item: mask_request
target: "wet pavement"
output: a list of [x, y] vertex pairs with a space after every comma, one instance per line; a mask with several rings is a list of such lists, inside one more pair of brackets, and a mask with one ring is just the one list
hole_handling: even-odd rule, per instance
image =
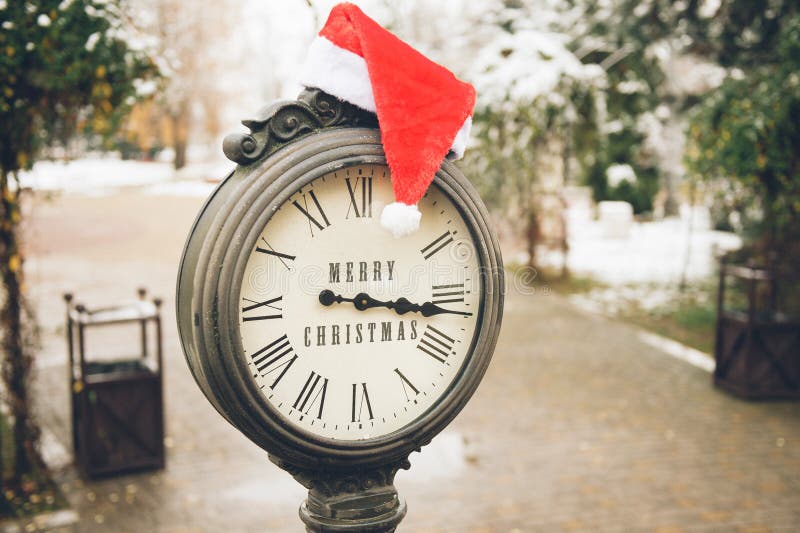
[[[412, 469], [398, 474], [396, 484], [409, 509], [399, 532], [621, 531], [797, 531], [800, 527], [800, 403], [747, 403], [713, 388], [708, 373], [642, 343], [636, 328], [581, 311], [548, 290], [523, 295], [510, 282], [502, 332], [492, 365], [476, 394], [458, 418], [420, 454], [411, 455]], [[68, 449], [70, 439], [62, 293], [69, 290], [90, 306], [131, 298], [140, 284], [165, 299], [164, 322], [167, 468], [163, 471], [90, 482], [81, 480], [70, 465], [57, 469], [56, 476], [80, 519], [62, 532], [302, 532], [297, 509], [306, 491], [218, 415], [194, 385], [179, 349], [172, 302], [177, 265], [185, 237], [202, 202], [199, 198], [159, 197], [129, 191], [101, 197], [66, 196], [30, 205], [26, 238], [29, 294], [38, 312], [43, 344], [36, 371], [38, 418], [55, 440]], [[121, 345], [127, 338], [104, 340]]]

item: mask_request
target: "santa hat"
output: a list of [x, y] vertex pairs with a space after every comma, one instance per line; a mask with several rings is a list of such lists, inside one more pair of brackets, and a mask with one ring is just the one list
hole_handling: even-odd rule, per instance
[[475, 100], [475, 90], [470, 84], [460, 81], [448, 70], [430, 60], [375, 22], [353, 4], [343, 2], [333, 8], [326, 23], [311, 45], [300, 81], [304, 86], [317, 88], [377, 115], [384, 149], [391, 174], [395, 202], [386, 206], [381, 215], [381, 224], [398, 237], [417, 231], [421, 215], [416, 205], [424, 195], [445, 157], [457, 159], [463, 156], [471, 124], [471, 115]]

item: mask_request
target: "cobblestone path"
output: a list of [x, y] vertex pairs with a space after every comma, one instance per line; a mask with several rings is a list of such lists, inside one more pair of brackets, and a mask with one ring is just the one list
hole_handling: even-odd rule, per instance
[[[746, 403], [713, 388], [707, 373], [641, 344], [630, 326], [579, 311], [557, 296], [541, 290], [523, 295], [510, 284], [502, 333], [492, 365], [476, 395], [456, 421], [428, 447], [411, 458], [412, 470], [399, 473], [396, 485], [410, 508], [400, 532], [666, 531], [800, 531], [800, 406], [796, 403]], [[296, 509], [306, 492], [217, 414], [195, 386], [178, 347], [173, 302], [176, 269], [185, 236], [201, 203], [199, 199], [145, 196], [134, 191], [96, 198], [69, 196], [34, 203], [27, 232], [28, 282], [43, 330], [43, 345], [37, 365], [37, 394], [40, 421], [65, 446], [69, 443], [62, 292], [73, 289], [86, 304], [103, 304], [131, 297], [140, 283], [165, 299], [166, 410], [168, 455], [167, 470], [94, 482], [80, 481], [70, 466], [57, 471], [58, 479], [81, 519], [69, 532], [302, 532]]]

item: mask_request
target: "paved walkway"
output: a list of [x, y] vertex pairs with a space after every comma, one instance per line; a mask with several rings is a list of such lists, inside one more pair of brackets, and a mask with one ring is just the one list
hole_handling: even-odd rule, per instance
[[[579, 311], [554, 294], [522, 295], [511, 289], [507, 301], [503, 330], [493, 362], [478, 392], [457, 420], [420, 454], [412, 455], [412, 470], [400, 473], [396, 483], [410, 510], [400, 532], [610, 531], [797, 531], [800, 526], [800, 404], [742, 402], [711, 387], [708, 373], [661, 353], [638, 340], [637, 330], [626, 325]], [[96, 198], [71, 196], [34, 204], [27, 240], [29, 283], [43, 329], [43, 348], [38, 363], [37, 395], [40, 420], [63, 445], [69, 443], [62, 292], [73, 289], [87, 304], [102, 304], [131, 296], [140, 283], [165, 298], [166, 391], [168, 463], [166, 471], [95, 482], [81, 482], [69, 466], [56, 474], [81, 520], [67, 532], [302, 532], [296, 512], [305, 490], [266, 460], [266, 455], [225, 423], [201, 395], [190, 376], [178, 346], [172, 301], [177, 263], [185, 236], [200, 204], [200, 199], [145, 196], [134, 191]]]

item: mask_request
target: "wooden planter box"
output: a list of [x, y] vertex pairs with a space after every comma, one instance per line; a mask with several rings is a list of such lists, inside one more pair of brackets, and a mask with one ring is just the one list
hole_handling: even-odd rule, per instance
[[[71, 306], [71, 295], [65, 295], [68, 304], [67, 323], [67, 337], [69, 348], [73, 442], [76, 464], [82, 473], [91, 478], [147, 469], [161, 469], [165, 464], [162, 378], [162, 349], [159, 301], [149, 302], [142, 300], [125, 305], [93, 311], [79, 305]], [[87, 327], [114, 326], [140, 327], [142, 347], [141, 357], [136, 359], [104, 361], [87, 361], [85, 355], [85, 337]], [[154, 333], [156, 341], [153, 358], [147, 353], [148, 335]]]
[[[786, 282], [767, 269], [730, 265], [723, 262], [720, 269], [715, 349], [716, 366], [713, 378], [716, 385], [738, 396], [749, 399], [800, 399], [800, 320], [789, 315], [781, 309], [780, 296], [782, 282]], [[726, 304], [726, 294], [729, 280], [736, 280], [746, 289], [746, 310], [733, 310]]]

